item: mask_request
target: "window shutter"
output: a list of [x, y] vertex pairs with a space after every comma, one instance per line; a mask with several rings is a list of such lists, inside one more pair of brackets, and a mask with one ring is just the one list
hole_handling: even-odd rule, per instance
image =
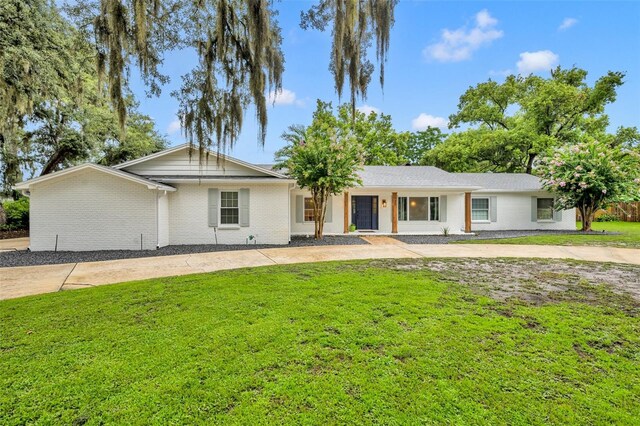
[[333, 196], [329, 196], [327, 202], [325, 217], [325, 223], [331, 223], [332, 221], [332, 204]]
[[250, 190], [247, 188], [243, 188], [239, 190], [239, 225], [242, 227], [246, 227], [250, 226]]
[[440, 203], [440, 217], [439, 221], [442, 222], [446, 222], [447, 220], [447, 197], [446, 195], [442, 195], [438, 198], [440, 198], [439, 205]]
[[218, 227], [218, 208], [219, 190], [216, 188], [208, 188], [208, 223], [209, 227]]
[[296, 195], [296, 210], [295, 214], [296, 218], [296, 223], [302, 223], [304, 222], [303, 217], [304, 219], [304, 199], [303, 195]]
[[537, 222], [537, 197], [533, 196], [531, 198], [531, 222]]
[[497, 220], [497, 197], [495, 196], [491, 196], [489, 201], [490, 213], [490, 221], [492, 222], [496, 222]]

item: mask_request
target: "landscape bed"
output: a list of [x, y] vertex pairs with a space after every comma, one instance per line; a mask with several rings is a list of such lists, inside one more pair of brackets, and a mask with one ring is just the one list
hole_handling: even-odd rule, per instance
[[0, 416], [5, 424], [48, 423], [80, 424], [213, 423], [257, 424], [271, 423], [492, 424], [631, 424], [640, 417], [640, 266], [557, 261], [521, 260], [428, 260], [402, 259], [278, 266], [160, 279], [43, 295], [0, 302], [0, 389]]
[[[580, 232], [576, 233], [550, 233], [504, 239], [493, 239], [489, 240], [481, 239], [470, 240], [469, 243], [480, 244], [524, 244], [547, 245], [583, 245], [606, 246], [626, 248], [640, 248], [640, 222], [594, 222], [592, 225], [593, 232], [585, 234]], [[581, 225], [579, 222], [576, 227], [580, 229]]]

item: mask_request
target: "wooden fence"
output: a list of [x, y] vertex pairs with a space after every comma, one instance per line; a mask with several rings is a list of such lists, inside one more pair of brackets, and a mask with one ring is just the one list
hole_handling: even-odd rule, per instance
[[[617, 220], [629, 222], [640, 222], [640, 202], [633, 203], [620, 203], [616, 205], [613, 205], [606, 209], [602, 209], [595, 213], [596, 218], [604, 214], [614, 215], [617, 219]], [[576, 219], [581, 220], [580, 214], [578, 210], [576, 210]]]

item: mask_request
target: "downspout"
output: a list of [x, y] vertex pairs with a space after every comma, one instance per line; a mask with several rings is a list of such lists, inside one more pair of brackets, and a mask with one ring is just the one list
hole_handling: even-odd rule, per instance
[[160, 249], [159, 248], [159, 188], [156, 188], [156, 250]]
[[291, 242], [291, 193], [293, 189], [294, 184], [288, 184], [287, 205], [287, 209], [288, 233], [288, 240], [290, 244]]

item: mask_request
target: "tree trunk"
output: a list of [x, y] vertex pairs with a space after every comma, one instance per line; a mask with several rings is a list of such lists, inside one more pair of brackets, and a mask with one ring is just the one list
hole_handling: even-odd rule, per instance
[[326, 208], [328, 195], [328, 191], [325, 189], [321, 189], [317, 190], [312, 190], [312, 197], [314, 204], [314, 219], [315, 229], [314, 238], [317, 240], [322, 240], [323, 236], [324, 225], [326, 213]]
[[537, 155], [538, 154], [529, 154], [526, 169], [526, 173], [528, 174], [532, 174], [533, 163]]
[[53, 154], [47, 161], [42, 170], [40, 176], [43, 176], [53, 172], [57, 167], [61, 163], [64, 161], [65, 154], [64, 150], [56, 150]]
[[591, 206], [583, 205], [578, 207], [579, 209], [582, 221], [582, 227], [581, 232], [590, 232], [593, 219], [593, 215], [595, 211]]

